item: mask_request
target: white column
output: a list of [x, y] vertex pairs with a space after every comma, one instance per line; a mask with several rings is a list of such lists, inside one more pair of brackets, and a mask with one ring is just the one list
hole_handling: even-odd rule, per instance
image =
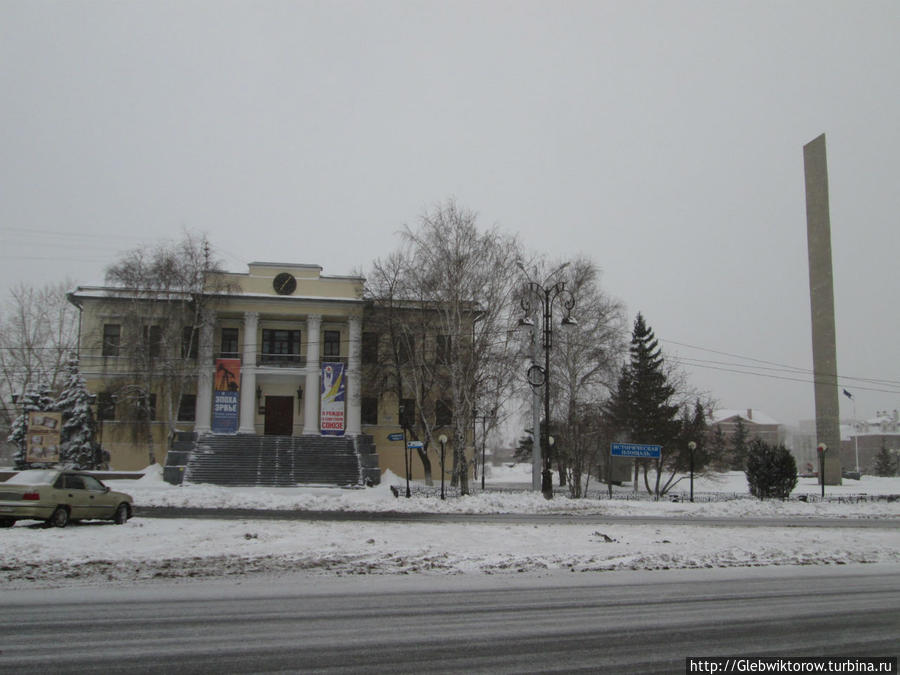
[[320, 393], [319, 389], [320, 369], [321, 315], [308, 315], [307, 320], [307, 354], [304, 411], [304, 418], [303, 435], [319, 435], [319, 409]]
[[349, 352], [347, 376], [347, 392], [346, 412], [347, 418], [345, 434], [357, 437], [361, 432], [361, 360], [360, 356], [361, 348], [361, 317], [352, 315], [349, 319]]
[[197, 388], [195, 406], [195, 420], [194, 429], [197, 434], [208, 434], [211, 430], [211, 415], [213, 380], [215, 372], [213, 349], [215, 318], [215, 312], [207, 310], [202, 313], [198, 347]]
[[243, 355], [241, 370], [240, 419], [238, 434], [255, 434], [255, 410], [256, 368], [258, 313], [254, 312], [245, 312], [244, 317]]

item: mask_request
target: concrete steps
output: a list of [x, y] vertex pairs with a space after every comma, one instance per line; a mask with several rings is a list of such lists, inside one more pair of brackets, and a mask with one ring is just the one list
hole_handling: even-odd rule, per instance
[[[176, 479], [179, 472], [187, 482], [234, 486], [286, 487], [308, 484], [348, 486], [378, 483], [380, 475], [371, 437], [363, 436], [358, 437], [222, 435], [204, 435], [194, 441], [186, 462], [182, 450], [171, 450], [173, 465], [170, 472], [168, 457], [166, 470]], [[180, 470], [174, 462], [185, 462]]]

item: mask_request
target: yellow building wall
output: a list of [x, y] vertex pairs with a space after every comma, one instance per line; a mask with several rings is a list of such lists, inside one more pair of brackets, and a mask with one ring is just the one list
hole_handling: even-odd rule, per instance
[[[126, 421], [107, 420], [98, 423], [98, 439], [101, 443], [102, 449], [110, 454], [109, 470], [132, 471], [142, 470], [150, 466], [150, 449], [145, 438], [135, 435], [136, 427], [134, 423]], [[168, 425], [163, 422], [150, 422], [149, 429], [153, 442], [152, 448], [156, 464], [164, 464], [168, 448]]]
[[[238, 328], [239, 352], [242, 356], [245, 341], [243, 315], [246, 311], [259, 313], [259, 321], [255, 342], [259, 350], [263, 330], [269, 328], [299, 329], [301, 333], [301, 355], [305, 356], [310, 339], [321, 341], [324, 330], [338, 330], [341, 334], [341, 357], [349, 354], [349, 316], [363, 318], [364, 308], [360, 303], [339, 301], [361, 299], [363, 280], [357, 277], [322, 277], [320, 267], [313, 265], [251, 263], [246, 274], [225, 273], [225, 281], [237, 291], [224, 296], [214, 304], [216, 323], [213, 339], [214, 356], [221, 352], [221, 328], [225, 326]], [[130, 310], [129, 301], [117, 301], [88, 294], [81, 299], [84, 308], [81, 327], [82, 372], [88, 380], [88, 389], [94, 393], [114, 388], [119, 375], [131, 369], [127, 357], [102, 357], [103, 326], [107, 323], [118, 323], [123, 310]], [[407, 475], [403, 441], [388, 440], [388, 434], [402, 433], [398, 423], [396, 397], [384, 394], [379, 401], [378, 425], [363, 425], [362, 431], [373, 436], [382, 472], [388, 469], [402, 479]], [[122, 470], [139, 470], [145, 468], [150, 460], [147, 445], [134, 435], [135, 423], [118, 419], [103, 422], [102, 446], [111, 455], [111, 468]], [[254, 403], [254, 428], [259, 435], [264, 432], [265, 416], [258, 411], [265, 408], [265, 396], [289, 396], [294, 399], [293, 428], [295, 436], [303, 433], [304, 401], [297, 402], [297, 378], [286, 378], [282, 383], [277, 376], [259, 374], [257, 381], [262, 390], [262, 397]], [[157, 392], [157, 420], [151, 423], [155, 460], [163, 464], [167, 451], [169, 426], [164, 419], [168, 409], [161, 392]], [[297, 288], [291, 296], [276, 296], [272, 284], [274, 276], [286, 271], [297, 278]], [[440, 445], [435, 442], [428, 448], [433, 480], [440, 481]], [[424, 479], [423, 465], [416, 451], [410, 451], [411, 479]], [[314, 336], [308, 335], [306, 319], [309, 314], [322, 315], [321, 334]], [[445, 453], [445, 476], [448, 481], [452, 470], [452, 447], [448, 442]], [[191, 431], [194, 423], [178, 422], [175, 426], [178, 430]], [[471, 435], [469, 431], [466, 440], [466, 457], [472, 458]], [[319, 391], [306, 391], [304, 378], [304, 398], [319, 395]]]

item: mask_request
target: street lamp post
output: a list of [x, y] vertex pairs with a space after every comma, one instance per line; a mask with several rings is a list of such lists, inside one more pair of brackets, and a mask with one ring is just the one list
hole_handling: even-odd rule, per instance
[[[520, 321], [520, 325], [532, 325], [531, 315], [533, 308], [532, 302], [537, 301], [542, 311], [542, 326], [544, 358], [543, 368], [535, 364], [530, 367], [528, 373], [529, 383], [534, 387], [543, 386], [544, 408], [544, 424], [540, 431], [542, 439], [541, 447], [546, 449], [543, 459], [543, 469], [541, 479], [541, 489], [545, 499], [551, 499], [553, 495], [552, 478], [552, 460], [549, 440], [550, 408], [550, 352], [552, 345], [552, 315], [554, 301], [558, 299], [565, 311], [561, 325], [573, 325], [577, 323], [570, 313], [575, 304], [575, 296], [565, 288], [565, 282], [560, 281], [549, 287], [530, 280], [526, 286], [527, 293], [522, 299], [520, 303], [526, 317]], [[569, 263], [565, 263], [552, 274], [557, 273]], [[524, 272], [524, 268], [519, 262], [519, 266]]]
[[445, 481], [445, 446], [448, 440], [446, 435], [441, 434], [438, 438], [441, 448], [440, 462], [441, 472], [441, 499], [445, 500], [445, 487], [444, 489]]
[[[492, 409], [489, 413], [485, 414], [479, 415], [477, 409], [473, 409], [473, 417], [476, 427], [478, 421], [481, 420], [482, 432], [481, 475], [481, 488], [483, 492], [485, 488], [485, 472], [486, 450], [486, 424], [488, 420], [493, 421], [496, 416], [496, 409]], [[476, 453], [477, 451], [477, 444], [476, 446]]]
[[824, 500], [825, 492], [825, 453], [827, 450], [827, 446], [824, 442], [818, 444], [817, 449], [819, 457], [819, 476], [821, 487], [821, 496]]
[[402, 402], [399, 407], [399, 413], [401, 425], [403, 433], [403, 444], [406, 480], [406, 490], [405, 494], [406, 498], [411, 498], [410, 477], [411, 463], [407, 438], [407, 428], [405, 414], [405, 407]]
[[688, 444], [690, 463], [690, 502], [693, 503], [694, 501], [694, 453], [696, 449], [697, 445], [695, 441], [690, 441]]

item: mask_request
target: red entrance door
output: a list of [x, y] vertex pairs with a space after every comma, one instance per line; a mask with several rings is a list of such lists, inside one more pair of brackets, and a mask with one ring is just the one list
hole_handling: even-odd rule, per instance
[[277, 435], [288, 436], [292, 435], [293, 429], [293, 397], [289, 396], [266, 396], [265, 413], [265, 422], [264, 431], [265, 435]]

